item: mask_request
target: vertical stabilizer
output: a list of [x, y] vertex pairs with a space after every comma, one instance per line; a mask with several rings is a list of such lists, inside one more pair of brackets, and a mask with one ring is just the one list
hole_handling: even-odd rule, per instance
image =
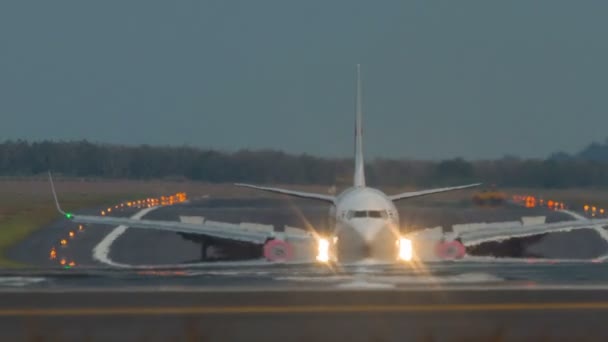
[[354, 187], [365, 187], [365, 178], [364, 163], [362, 141], [362, 91], [360, 69], [360, 65], [357, 63], [356, 109], [355, 132], [355, 159], [354, 182]]

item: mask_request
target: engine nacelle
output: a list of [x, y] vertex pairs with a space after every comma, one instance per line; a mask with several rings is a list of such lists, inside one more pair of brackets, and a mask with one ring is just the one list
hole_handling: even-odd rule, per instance
[[466, 254], [466, 250], [463, 244], [456, 240], [451, 241], [439, 242], [436, 246], [435, 250], [436, 254], [440, 259], [449, 260], [459, 259], [463, 258]]
[[283, 240], [279, 239], [273, 239], [266, 242], [263, 247], [264, 256], [268, 261], [275, 262], [284, 262], [291, 261], [294, 256], [293, 246], [289, 243]]

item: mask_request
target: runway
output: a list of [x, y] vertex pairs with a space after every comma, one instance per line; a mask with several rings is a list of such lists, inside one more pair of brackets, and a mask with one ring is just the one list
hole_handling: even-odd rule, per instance
[[55, 341], [106, 340], [120, 341], [129, 340], [163, 341], [168, 340], [213, 341], [502, 341], [518, 340], [601, 341], [607, 337], [604, 319], [608, 311], [608, 291], [548, 290], [539, 291], [519, 288], [498, 290], [388, 291], [352, 290], [348, 291], [226, 290], [203, 291], [178, 288], [159, 289], [126, 289], [115, 291], [97, 290], [0, 292], [0, 339], [5, 340], [34, 340], [40, 337]]
[[[235, 223], [250, 222], [269, 224], [279, 227], [287, 225], [297, 227], [311, 227], [321, 232], [327, 229], [328, 206], [304, 200], [284, 200], [267, 198], [249, 199], [205, 199], [195, 200], [191, 203], [159, 208], [146, 215], [144, 219], [172, 220], [177, 221], [180, 215], [191, 216], [202, 216], [210, 220]], [[49, 260], [49, 249], [56, 245], [58, 253], [79, 266], [98, 266], [102, 263], [93, 257], [93, 249], [116, 227], [98, 226], [88, 226], [64, 247], [59, 247], [59, 241], [76, 228], [74, 224], [59, 217], [56, 222], [38, 231], [8, 251], [8, 255], [11, 259], [37, 267], [58, 267], [57, 261]], [[128, 229], [120, 237], [113, 241], [108, 256], [113, 262], [128, 265], [172, 265], [196, 262], [200, 259], [200, 245], [171, 232], [153, 231], [137, 229]], [[529, 209], [513, 206], [494, 208], [478, 208], [469, 203], [456, 203], [452, 205], [405, 205], [398, 207], [405, 229], [440, 226], [449, 227], [454, 224], [473, 222], [492, 222], [516, 220], [525, 215], [546, 215], [549, 222], [570, 219], [568, 215], [540, 208]], [[564, 236], [560, 238], [558, 233], [556, 244], [557, 248], [547, 248], [542, 246], [535, 248], [550, 257], [558, 257], [565, 252], [563, 244], [573, 240], [580, 234]], [[597, 251], [606, 246], [587, 239], [581, 242], [577, 240], [576, 244], [586, 244], [577, 249], [583, 251]], [[117, 216], [131, 216], [138, 211], [132, 209], [111, 213]], [[81, 213], [86, 214], [98, 214], [99, 210], [92, 209]]]
[[412, 265], [375, 265], [355, 264], [338, 266], [271, 264], [261, 260], [241, 263], [220, 263], [166, 267], [130, 269], [121, 269], [102, 267], [77, 267], [73, 269], [45, 268], [9, 270], [0, 270], [0, 289], [47, 290], [60, 290], [66, 288], [96, 289], [103, 288], [161, 288], [175, 286], [205, 290], [215, 290], [219, 288], [227, 290], [242, 289], [245, 283], [251, 290], [279, 288], [289, 290], [382, 289], [419, 289], [479, 285], [495, 289], [501, 287], [526, 286], [530, 288], [547, 288], [551, 286], [602, 286], [608, 283], [608, 266], [602, 263], [574, 262], [543, 262], [533, 263], [511, 262], [443, 262]]
[[[571, 259], [501, 259], [472, 257], [457, 261], [387, 265], [370, 262], [330, 266], [303, 264], [270, 264], [261, 259], [229, 262], [200, 262], [200, 246], [173, 233], [126, 229], [108, 244], [107, 257], [113, 262], [127, 267], [111, 267], [94, 256], [94, 250], [116, 227], [88, 226], [56, 251], [59, 256], [75, 261], [75, 266], [65, 269], [49, 258], [48, 249], [75, 227], [69, 221], [59, 220], [37, 232], [11, 250], [8, 255], [33, 267], [14, 270], [0, 270], [0, 340], [87, 340], [306, 341], [394, 341], [581, 340], [606, 340], [603, 318], [608, 311], [608, 268], [607, 264]], [[146, 219], [178, 220], [179, 215], [195, 215], [226, 222], [253, 222], [277, 225], [308, 226], [323, 229], [327, 208], [307, 202], [264, 199], [203, 199], [186, 204], [160, 208], [147, 213]], [[515, 220], [522, 216], [547, 215], [548, 222], [569, 219], [567, 215], [542, 209], [528, 209], [512, 206], [490, 209], [457, 203], [449, 206], [420, 205], [399, 207], [403, 221], [415, 227]], [[529, 247], [548, 256], [577, 256], [585, 253], [562, 252], [565, 245], [586, 252], [603, 248], [602, 244], [586, 235], [558, 234], [533, 243]], [[112, 215], [133, 216], [138, 210], [124, 210]]]

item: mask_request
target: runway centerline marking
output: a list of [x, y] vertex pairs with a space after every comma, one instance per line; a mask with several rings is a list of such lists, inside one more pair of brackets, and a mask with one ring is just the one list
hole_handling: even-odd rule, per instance
[[317, 314], [356, 313], [422, 313], [445, 312], [480, 312], [547, 311], [598, 310], [608, 310], [608, 302], [558, 302], [554, 303], [494, 303], [472, 304], [388, 305], [317, 305], [275, 306], [223, 306], [219, 307], [203, 306], [169, 307], [107, 307], [45, 308], [34, 308], [0, 309], [0, 317], [23, 317], [38, 316], [42, 317], [65, 316], [107, 316], [112, 315], [135, 316], [144, 316], [155, 315], [164, 316], [187, 315], [263, 314], [300, 314], [313, 313]]

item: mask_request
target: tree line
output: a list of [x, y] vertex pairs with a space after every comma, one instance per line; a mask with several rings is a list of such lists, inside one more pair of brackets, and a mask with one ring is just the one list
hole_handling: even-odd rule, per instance
[[[343, 186], [352, 183], [353, 161], [347, 158], [324, 158], [303, 154], [295, 155], [273, 150], [242, 150], [234, 152], [227, 152], [183, 146], [129, 146], [93, 143], [86, 141], [46, 141], [30, 142], [22, 140], [12, 141], [0, 142], [0, 176], [25, 176], [40, 175], [49, 170], [65, 176], [140, 179], [181, 179], [216, 183], [233, 182], [336, 185]], [[468, 161], [460, 158], [438, 161], [395, 159], [374, 159], [365, 164], [368, 183], [380, 186], [438, 186], [480, 181], [501, 186], [543, 187], [552, 188], [579, 187], [608, 187], [608, 141], [604, 144], [593, 143], [590, 148], [594, 157], [606, 155], [605, 159], [583, 157], [589, 153], [589, 148], [574, 156], [553, 155], [546, 159], [523, 159], [515, 157], [505, 157], [494, 160], [482, 160]]]

